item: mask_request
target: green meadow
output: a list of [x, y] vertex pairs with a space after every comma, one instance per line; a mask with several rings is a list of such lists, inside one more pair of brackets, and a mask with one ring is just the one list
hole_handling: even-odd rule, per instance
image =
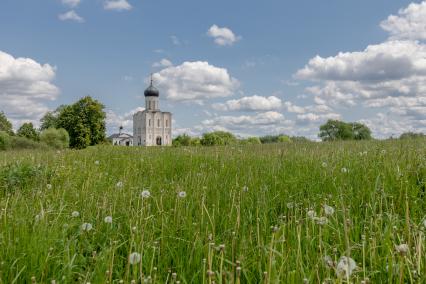
[[0, 152], [0, 283], [426, 283], [426, 141], [421, 139], [378, 141], [318, 143], [290, 143], [216, 147], [136, 148], [101, 146], [81, 150]]

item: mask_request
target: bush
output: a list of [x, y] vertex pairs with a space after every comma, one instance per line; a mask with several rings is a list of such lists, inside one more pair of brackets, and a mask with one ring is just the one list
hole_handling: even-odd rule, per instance
[[10, 148], [11, 144], [11, 137], [4, 131], [0, 131], [0, 150], [6, 150]]
[[214, 131], [216, 132], [207, 133], [203, 134], [202, 138], [200, 141], [201, 145], [207, 146], [224, 145], [229, 145], [236, 144], [237, 140], [235, 136], [231, 133], [222, 131]]
[[261, 144], [261, 139], [260, 141], [259, 137], [250, 137], [246, 139], [247, 144]]
[[291, 138], [288, 136], [284, 135], [280, 135], [278, 138], [278, 142], [281, 143], [288, 143], [292, 142]]
[[25, 138], [25, 137], [14, 136], [12, 137], [11, 138], [11, 148], [14, 149], [46, 149], [48, 148], [45, 143], [36, 142], [36, 141]]
[[51, 128], [44, 130], [40, 135], [40, 141], [51, 147], [58, 149], [68, 148], [69, 146], [69, 141], [70, 139], [68, 133], [65, 129], [62, 128], [58, 129], [52, 128]]

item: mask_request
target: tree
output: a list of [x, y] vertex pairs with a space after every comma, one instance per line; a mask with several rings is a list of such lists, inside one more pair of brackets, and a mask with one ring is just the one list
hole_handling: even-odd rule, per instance
[[11, 137], [4, 131], [0, 131], [0, 150], [6, 150], [10, 148], [11, 144]]
[[355, 139], [359, 140], [366, 139], [371, 139], [371, 133], [370, 129], [366, 126], [360, 123], [347, 123], [342, 121], [336, 120], [328, 120], [325, 124], [320, 126], [320, 131], [319, 136], [323, 141], [346, 140], [350, 140]]
[[422, 133], [408, 132], [404, 132], [406, 133], [401, 134], [399, 138], [402, 139], [414, 139], [426, 137], [426, 135]]
[[174, 140], [173, 138], [172, 145], [175, 146], [190, 146], [191, 144], [191, 138], [190, 136], [186, 134], [184, 134], [177, 136]]
[[1, 111], [0, 114], [0, 131], [3, 131], [10, 135], [13, 135], [13, 131], [12, 124], [7, 118], [3, 111]]
[[50, 129], [43, 130], [40, 135], [40, 141], [43, 142], [49, 146], [50, 146], [57, 149], [61, 149], [69, 147], [69, 140], [70, 140], [68, 132], [65, 129], [61, 128], [62, 129], [48, 128]]
[[214, 131], [216, 132], [207, 133], [203, 134], [203, 135], [200, 141], [201, 145], [207, 146], [222, 145], [228, 145], [235, 144], [237, 141], [236, 137], [231, 133], [223, 131]]
[[261, 142], [259, 138], [260, 137], [250, 137], [246, 139], [247, 144], [261, 144]]
[[57, 128], [64, 128], [69, 133], [70, 139], [70, 147], [81, 149], [91, 145], [95, 145], [105, 141], [106, 138], [105, 133], [106, 128], [105, 123], [106, 113], [103, 111], [104, 107], [99, 101], [95, 100], [88, 96], [81, 99], [74, 104], [62, 107], [57, 119]]
[[17, 134], [18, 136], [27, 138], [28, 139], [36, 141], [38, 140], [39, 136], [36, 130], [31, 122], [27, 123], [22, 124], [20, 128], [18, 129]]
[[59, 115], [66, 106], [67, 105], [60, 105], [55, 111], [51, 112], [50, 111], [48, 112], [41, 118], [40, 123], [41, 123], [40, 130], [45, 130], [51, 128], [58, 128], [58, 119]]
[[282, 135], [278, 136], [278, 142], [281, 143], [291, 143], [292, 141], [289, 136], [285, 135]]

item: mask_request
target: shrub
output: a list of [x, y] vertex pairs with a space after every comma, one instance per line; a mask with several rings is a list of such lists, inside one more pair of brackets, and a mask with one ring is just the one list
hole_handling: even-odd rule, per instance
[[236, 144], [237, 140], [235, 136], [231, 133], [222, 131], [214, 131], [216, 132], [207, 133], [203, 134], [202, 138], [200, 141], [201, 145], [207, 146], [224, 145], [229, 145]]
[[51, 147], [58, 149], [61, 149], [69, 147], [69, 138], [70, 140], [68, 133], [65, 129], [62, 128], [58, 129], [52, 128], [51, 128], [44, 130], [40, 135], [40, 141]]
[[24, 137], [14, 136], [12, 137], [11, 138], [11, 148], [14, 149], [46, 149], [48, 148], [45, 144], [28, 139]]
[[287, 143], [292, 142], [291, 138], [288, 136], [284, 135], [280, 135], [278, 138], [278, 142], [281, 143]]
[[0, 150], [6, 150], [10, 148], [11, 144], [11, 139], [9, 135], [4, 131], [0, 131]]
[[246, 139], [248, 145], [249, 144], [261, 144], [261, 139], [260, 141], [259, 137], [250, 137]]

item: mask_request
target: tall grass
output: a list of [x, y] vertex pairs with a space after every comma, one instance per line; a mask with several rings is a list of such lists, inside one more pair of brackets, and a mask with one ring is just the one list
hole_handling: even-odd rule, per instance
[[[426, 140], [395, 141], [383, 141], [332, 143], [303, 143], [225, 147], [153, 148], [96, 147], [81, 151], [33, 151], [0, 153], [0, 283], [49, 283], [54, 280], [58, 283], [166, 283], [347, 283], [395, 283], [426, 282], [425, 218], [426, 214]], [[358, 266], [352, 273], [339, 278], [336, 272], [341, 256], [351, 257]], [[129, 256], [135, 252], [141, 255], [141, 262], [134, 264], [129, 263]], [[396, 245], [408, 244], [408, 252], [398, 251]], [[82, 230], [82, 223], [89, 223], [94, 227], [89, 231]], [[334, 214], [326, 214], [324, 205], [334, 208]], [[112, 223], [104, 223], [105, 216], [112, 216]], [[141, 192], [149, 191], [150, 197], [142, 198]], [[79, 213], [78, 217], [71, 216], [75, 210]]]

